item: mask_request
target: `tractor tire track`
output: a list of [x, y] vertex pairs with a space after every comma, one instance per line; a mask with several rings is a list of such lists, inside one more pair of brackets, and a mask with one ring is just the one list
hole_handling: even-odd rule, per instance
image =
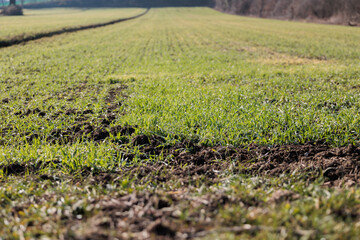
[[83, 26], [80, 26], [65, 28], [58, 30], [49, 32], [45, 32], [37, 33], [34, 35], [23, 38], [22, 36], [16, 36], [10, 39], [6, 40], [1, 40], [0, 43], [0, 49], [13, 46], [44, 38], [59, 35], [66, 33], [71, 33], [80, 31], [85, 30], [98, 28], [107, 26], [126, 21], [132, 20], [143, 16], [149, 12], [151, 8], [149, 8], [144, 12], [142, 13], [132, 17], [125, 18], [114, 20], [108, 22]]

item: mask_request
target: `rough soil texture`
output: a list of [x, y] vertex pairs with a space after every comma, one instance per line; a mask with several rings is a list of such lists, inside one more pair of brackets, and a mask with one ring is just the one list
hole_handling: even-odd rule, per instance
[[[342, 185], [340, 184], [352, 185], [360, 183], [359, 175], [360, 171], [360, 148], [352, 145], [339, 148], [332, 148], [324, 144], [309, 143], [302, 145], [295, 145], [295, 144], [271, 147], [257, 146], [251, 146], [248, 148], [240, 148], [219, 146], [215, 147], [202, 147], [186, 142], [170, 147], [162, 147], [160, 137], [151, 137], [147, 139], [143, 136], [138, 136], [133, 139], [134, 145], [144, 144], [142, 150], [145, 158], [151, 155], [163, 155], [167, 161], [163, 163], [156, 163], [138, 168], [140, 169], [139, 175], [146, 177], [150, 173], [158, 172], [158, 176], [167, 176], [169, 179], [175, 176], [185, 178], [189, 176], [196, 177], [206, 176], [207, 179], [219, 180], [219, 175], [228, 172], [240, 173], [249, 175], [272, 176], [277, 177], [283, 174], [304, 174], [311, 180], [323, 175], [327, 185]], [[161, 174], [162, 169], [171, 169], [169, 174]], [[310, 177], [308, 173], [312, 174]]]
[[[69, 109], [64, 112], [58, 112], [53, 115], [52, 118], [56, 118], [62, 115], [76, 115], [76, 123], [66, 129], [53, 129], [45, 139], [51, 143], [58, 143], [62, 144], [73, 143], [80, 140], [100, 141], [104, 140], [112, 135], [117, 136], [118, 134], [125, 135], [130, 135], [135, 132], [135, 128], [130, 126], [125, 126], [123, 127], [118, 125], [110, 126], [122, 113], [118, 111], [122, 103], [116, 101], [116, 97], [121, 94], [124, 99], [126, 96], [122, 92], [127, 86], [119, 86], [119, 87], [111, 89], [105, 99], [107, 106], [103, 111], [104, 115], [99, 116], [98, 119], [100, 124], [96, 126], [89, 120], [89, 115], [93, 114], [92, 110], [77, 111], [76, 109]], [[30, 143], [34, 137], [31, 134], [28, 138]]]
[[[82, 179], [74, 180], [75, 185], [83, 183], [85, 178], [89, 180], [90, 185], [107, 185], [128, 178], [135, 179], [135, 185], [150, 182], [156, 185], [161, 182], [180, 183], [174, 190], [167, 190], [151, 191], [143, 190], [125, 194], [119, 193], [109, 196], [105, 195], [87, 202], [86, 209], [97, 209], [91, 213], [87, 215], [79, 200], [80, 205], [74, 204], [71, 211], [65, 213], [61, 217], [70, 231], [64, 235], [64, 239], [75, 239], [80, 240], [95, 239], [194, 239], [209, 236], [213, 233], [229, 232], [240, 235], [245, 234], [251, 236], [261, 231], [265, 231], [280, 234], [285, 228], [257, 225], [243, 224], [234, 226], [225, 222], [220, 213], [221, 209], [232, 208], [253, 209], [254, 213], [264, 212], [266, 207], [287, 202], [297, 201], [301, 196], [296, 192], [289, 190], [277, 190], [267, 199], [260, 199], [252, 196], [236, 195], [230, 195], [220, 188], [202, 195], [188, 194], [191, 189], [196, 189], [196, 181], [200, 180], [202, 186], [208, 182], [212, 184], [226, 179], [228, 174], [234, 173], [255, 176], [278, 176], [289, 173], [301, 174], [310, 181], [314, 178], [323, 175], [327, 186], [337, 186], [344, 184], [348, 187], [359, 183], [360, 148], [351, 145], [339, 148], [331, 148], [323, 144], [288, 145], [272, 147], [251, 146], [247, 148], [239, 148], [218, 146], [214, 147], [202, 147], [187, 141], [173, 146], [163, 146], [164, 142], [161, 137], [140, 135], [133, 138], [132, 143], [141, 149], [143, 156], [163, 154], [166, 160], [142, 164], [136, 167], [124, 167], [117, 172], [109, 173], [95, 173], [88, 169], [84, 169]], [[14, 163], [6, 166], [0, 166], [1, 170], [8, 174], [21, 175], [27, 172], [34, 172], [39, 166], [22, 165]], [[332, 214], [353, 219], [360, 219], [359, 211], [349, 212], [346, 208]], [[58, 181], [57, 177], [44, 174], [37, 177], [39, 181]], [[309, 236], [307, 231], [295, 228], [292, 233], [298, 238]], [[14, 210], [14, 215], [18, 214], [25, 206], [16, 206]], [[125, 158], [135, 157], [129, 154]]]
[[[73, 229], [77, 228], [77, 224], [83, 228], [90, 229], [84, 233], [80, 230], [74, 239], [108, 239], [113, 236], [122, 239], [192, 239], [207, 236], [213, 232], [231, 232], [235, 234], [252, 234], [264, 230], [279, 234], [283, 229], [247, 224], [228, 228], [223, 222], [219, 213], [220, 209], [232, 206], [240, 207], [246, 209], [252, 208], [261, 209], [269, 204], [295, 201], [300, 198], [298, 193], [288, 190], [279, 190], [274, 192], [271, 197], [266, 201], [251, 197], [247, 198], [228, 195], [220, 189], [214, 192], [200, 196], [188, 195], [189, 185], [185, 186], [174, 191], [154, 193], [145, 191], [128, 194], [116, 197], [106, 197], [100, 200], [94, 200], [90, 205], [99, 206], [96, 214], [82, 221], [76, 220], [72, 223]], [[353, 164], [348, 164], [346, 160], [338, 162], [335, 160], [343, 157], [348, 159], [359, 158], [359, 149], [351, 147], [336, 149], [329, 149], [324, 146], [320, 147], [319, 152], [312, 146], [308, 145], [299, 147], [289, 152], [287, 148], [281, 149], [277, 148], [267, 151], [269, 156], [257, 164], [243, 164], [249, 167], [248, 174], [254, 173], [264, 175], [278, 175], [278, 172], [286, 172], [290, 170], [306, 171], [310, 168], [318, 169], [330, 166], [334, 166], [328, 177], [329, 183], [334, 183], [343, 179], [355, 179], [352, 173], [358, 170], [350, 170]], [[219, 180], [220, 172], [228, 170], [230, 164], [217, 164], [211, 163], [214, 158], [226, 157], [227, 155], [240, 157], [244, 153], [236, 153], [219, 147], [220, 152], [215, 153], [213, 149], [203, 149], [194, 154], [185, 154], [175, 157], [174, 162], [190, 161], [195, 159], [195, 163], [187, 162], [189, 166], [182, 169], [178, 166], [159, 164], [142, 168], [136, 177], [149, 180], [148, 176], [155, 175], [160, 172], [173, 167], [174, 170], [169, 171], [165, 178], [159, 179], [164, 181], [175, 178], [180, 179], [194, 179], [202, 175]], [[119, 174], [101, 174], [94, 178], [95, 183], [114, 181], [113, 175], [119, 178]], [[291, 159], [295, 154], [295, 160], [307, 153], [309, 154], [309, 165], [302, 169], [302, 164]], [[339, 211], [339, 217], [344, 216], [356, 219], [360, 217], [357, 212], [347, 212]], [[275, 161], [274, 166], [262, 168], [258, 167], [266, 161]], [[303, 231], [294, 230], [294, 236], [300, 238], [304, 235]], [[254, 148], [251, 153], [256, 155], [264, 148]], [[136, 169], [126, 169], [126, 171], [133, 171]], [[186, 217], [183, 217], [186, 209]], [[241, 172], [241, 168], [236, 169]]]
[[[284, 175], [293, 175], [302, 176], [307, 180], [312, 181], [323, 175], [326, 186], [352, 186], [360, 183], [360, 148], [352, 145], [339, 148], [331, 148], [324, 144], [285, 145], [272, 147], [254, 146], [247, 148], [240, 148], [219, 146], [215, 147], [202, 147], [190, 142], [180, 143], [174, 146], [164, 146], [164, 140], [157, 136], [148, 137], [143, 134], [132, 138], [132, 144], [140, 147], [141, 154], [139, 159], [147, 159], [161, 155], [163, 160], [143, 163], [130, 167], [123, 167], [116, 172], [108, 173], [94, 173], [89, 169], [84, 169], [82, 175], [87, 176], [94, 175], [95, 182], [105, 185], [126, 176], [141, 184], [151, 181], [161, 183], [173, 180], [180, 181], [183, 185], [192, 184], [201, 179], [209, 183], [215, 183], [222, 180], [224, 176], [231, 174], [241, 174], [255, 176], [261, 176], [278, 177]], [[0, 166], [5, 173], [19, 175], [29, 172], [34, 172], [39, 166], [14, 164]], [[121, 152], [123, 159], [130, 160], [136, 158], [134, 154]], [[124, 134], [128, 134], [131, 128], [119, 128]], [[94, 137], [103, 137], [95, 131]]]
[[294, 20], [304, 20], [317, 22], [355, 26], [360, 26], [360, 2], [357, 0], [237, 0], [233, 1], [229, 0], [216, 0], [216, 9], [234, 14], [245, 15], [268, 18], [272, 18]]
[[[150, 192], [128, 194], [117, 198], [106, 198], [102, 200], [91, 203], [99, 206], [99, 210], [96, 215], [86, 220], [86, 226], [88, 230], [86, 233], [81, 233], [74, 239], [108, 239], [112, 235], [122, 239], [192, 239], [198, 237], [204, 236], [211, 233], [210, 229], [214, 228], [214, 223], [208, 219], [216, 219], [219, 206], [224, 206], [230, 204], [246, 207], [260, 205], [256, 201], [248, 203], [242, 199], [237, 199], [220, 192], [206, 195], [199, 197], [190, 197], [185, 191], [181, 191], [162, 193], [148, 193]], [[187, 217], [192, 220], [185, 224], [181, 219], [184, 206], [193, 210]], [[244, 228], [241, 230], [245, 232], [258, 231], [252, 227]], [[237, 231], [234, 229], [219, 229], [226, 231]], [[72, 225], [76, 227], [76, 222]], [[241, 231], [239, 227], [238, 234]]]
[[[123, 136], [132, 134], [135, 132], [135, 128], [131, 126], [121, 126], [113, 124], [116, 119], [123, 114], [120, 110], [122, 103], [116, 100], [117, 96], [124, 98], [128, 97], [122, 91], [128, 87], [122, 85], [109, 90], [108, 94], [105, 98], [106, 107], [102, 111], [102, 115], [98, 116], [98, 123], [97, 124], [92, 121], [91, 116], [95, 112], [90, 109], [82, 110], [72, 109], [74, 108], [60, 110], [54, 113], [47, 112], [38, 108], [32, 109], [27, 109], [19, 110], [13, 114], [19, 117], [24, 118], [33, 115], [43, 118], [47, 118], [48, 122], [64, 116], [75, 116], [75, 122], [70, 126], [66, 128], [55, 128], [50, 133], [45, 136], [39, 133], [33, 132], [26, 132], [20, 133], [11, 125], [0, 130], [0, 136], [5, 136], [9, 134], [18, 134], [26, 139], [26, 142], [31, 144], [36, 139], [46, 140], [48, 143], [67, 144], [85, 140], [98, 142], [106, 139], [112, 135], [115, 137], [119, 134]], [[2, 103], [9, 103], [10, 99], [2, 99]], [[0, 146], [6, 143], [4, 142], [0, 142]]]
[[[101, 126], [94, 126], [89, 122], [83, 121], [85, 122], [80, 122], [66, 129], [55, 129], [51, 132], [47, 138], [48, 142], [55, 143], [65, 144], [69, 143], [73, 143], [79, 140], [86, 140], [99, 141], [104, 140], [112, 135], [116, 137], [119, 133], [122, 135], [129, 135], [135, 132], [135, 128], [131, 127], [114, 126], [110, 127], [109, 125], [112, 119], [113, 121], [113, 115], [103, 119]], [[33, 135], [29, 136], [29, 140], [33, 140]]]

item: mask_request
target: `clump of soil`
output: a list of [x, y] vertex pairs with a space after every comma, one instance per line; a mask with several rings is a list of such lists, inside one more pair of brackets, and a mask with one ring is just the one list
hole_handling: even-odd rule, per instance
[[[1, 171], [6, 175], [16, 175], [21, 176], [27, 174], [35, 174], [39, 172], [42, 168], [45, 168], [49, 166], [54, 166], [54, 164], [60, 164], [61, 162], [57, 160], [50, 160], [48, 161], [39, 161], [35, 163], [31, 162], [26, 163], [22, 163], [16, 162], [8, 164], [0, 164], [0, 171]], [[39, 177], [42, 178], [43, 175]]]
[[11, 175], [15, 175], [24, 174], [27, 170], [28, 169], [26, 165], [25, 164], [13, 163], [12, 164], [1, 166], [0, 167], [1, 170], [6, 174]]
[[11, 16], [16, 16], [23, 15], [23, 11], [21, 7], [17, 5], [10, 5], [12, 6], [5, 7], [1, 12], [2, 15]]
[[36, 109], [27, 109], [23, 111], [19, 111], [14, 113], [14, 115], [22, 117], [28, 116], [32, 114], [38, 114], [38, 116], [43, 117], [47, 116], [46, 115], [46, 113], [38, 108], [34, 108]]
[[10, 102], [10, 99], [8, 98], [4, 98], [4, 100], [3, 98], [1, 102], [4, 104], [6, 104]]
[[136, 146], [145, 145], [150, 144], [150, 141], [148, 136], [144, 135], [139, 135], [135, 137], [132, 140], [133, 145]]

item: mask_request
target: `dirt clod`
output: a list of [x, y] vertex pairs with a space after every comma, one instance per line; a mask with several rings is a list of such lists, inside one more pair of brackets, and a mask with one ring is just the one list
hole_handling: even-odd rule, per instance
[[150, 141], [148, 136], [144, 135], [139, 135], [135, 137], [132, 140], [133, 145], [135, 146], [146, 145], [150, 144]]
[[9, 103], [10, 101], [10, 99], [8, 98], [4, 98], [4, 100], [3, 98], [1, 102], [5, 104]]
[[2, 169], [4, 173], [8, 174], [9, 175], [13, 174], [15, 175], [20, 174], [24, 174], [26, 172], [27, 168], [25, 164], [13, 163], [8, 165], [2, 166], [0, 166], [0, 169]]
[[290, 200], [295, 200], [299, 198], [300, 196], [294, 192], [293, 191], [285, 190], [278, 190], [274, 192], [272, 196], [269, 200], [269, 202], [273, 202], [276, 203], [285, 201]]
[[149, 226], [148, 232], [152, 233], [158, 236], [162, 236], [172, 238], [174, 238], [176, 234], [176, 232], [168, 226], [163, 223], [159, 221]]

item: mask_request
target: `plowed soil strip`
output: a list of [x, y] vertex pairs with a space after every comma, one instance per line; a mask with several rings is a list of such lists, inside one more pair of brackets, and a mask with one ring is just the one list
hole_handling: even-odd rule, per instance
[[[334, 148], [322, 143], [309, 143], [300, 145], [294, 144], [270, 147], [260, 146], [250, 146], [246, 148], [240, 148], [220, 146], [214, 147], [202, 147], [195, 144], [188, 143], [184, 143], [168, 148], [161, 147], [161, 138], [150, 137], [148, 141], [144, 138], [137, 136], [132, 141], [134, 145], [142, 145], [143, 158], [162, 155], [166, 160], [166, 166], [162, 163], [158, 162], [137, 167], [138, 173], [137, 177], [139, 181], [157, 180], [163, 182], [173, 177], [182, 178], [205, 176], [209, 180], [217, 181], [222, 173], [229, 172], [236, 174], [277, 177], [288, 174], [289, 175], [302, 175], [310, 181], [315, 180], [318, 176], [323, 176], [326, 185], [333, 186], [340, 186], [344, 184], [350, 186], [359, 184], [360, 174], [360, 147], [349, 145], [344, 147]], [[131, 155], [125, 157], [132, 159]], [[148, 179], [151, 174], [153, 179]]]
[[[148, 182], [166, 182], [174, 180], [179, 181], [186, 185], [199, 179], [205, 179], [209, 183], [217, 183], [224, 175], [233, 174], [242, 174], [250, 176], [258, 176], [279, 177], [285, 175], [295, 175], [302, 176], [310, 182], [322, 176], [326, 186], [351, 186], [360, 184], [360, 148], [352, 145], [336, 148], [329, 147], [325, 144], [308, 143], [301, 145], [292, 144], [272, 147], [258, 146], [250, 146], [246, 148], [240, 148], [220, 146], [214, 147], [203, 147], [187, 142], [177, 144], [173, 146], [162, 146], [163, 138], [156, 136], [149, 137], [144, 135], [139, 135], [132, 139], [131, 144], [139, 147], [140, 155], [119, 151], [123, 159], [130, 162], [136, 157], [144, 160], [162, 155], [163, 161], [146, 161], [134, 166], [124, 167], [114, 172], [95, 172], [85, 167], [82, 171], [82, 176], [93, 176], [97, 183], [107, 184], [127, 176], [140, 184]], [[15, 164], [0, 165], [0, 170], [7, 174], [22, 175], [28, 172], [36, 172], [40, 166]], [[125, 135], [135, 132], [131, 127], [119, 127], [119, 131]]]
[[83, 26], [72, 27], [66, 28], [59, 30], [48, 32], [37, 33], [31, 36], [26, 37], [24, 38], [20, 36], [16, 36], [8, 40], [4, 40], [0, 41], [0, 48], [3, 48], [21, 44], [32, 41], [47, 37], [50, 37], [66, 33], [78, 32], [79, 31], [103, 27], [126, 21], [135, 19], [140, 17], [143, 16], [148, 13], [150, 9], [147, 9], [146, 11], [138, 15], [132, 17], [119, 19], [104, 23], [94, 24]]

